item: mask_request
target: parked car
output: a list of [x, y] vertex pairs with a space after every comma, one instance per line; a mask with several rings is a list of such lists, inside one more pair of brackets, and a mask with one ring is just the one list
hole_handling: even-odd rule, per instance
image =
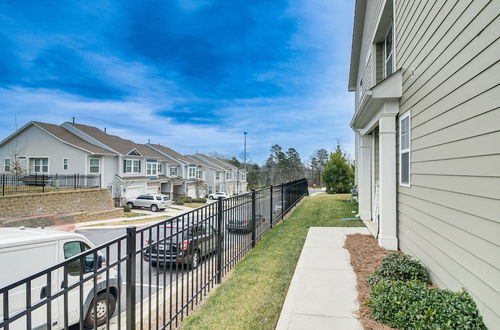
[[159, 244], [155, 241], [158, 237], [158, 230], [156, 226], [152, 231], [151, 238], [145, 242], [149, 247], [144, 253], [144, 260], [149, 262], [154, 266], [161, 264], [167, 263], [171, 264], [176, 263], [186, 264], [193, 269], [197, 268], [202, 258], [216, 251], [217, 251], [217, 231], [214, 227], [207, 223], [193, 223], [187, 220], [183, 225], [182, 221], [167, 222], [166, 228], [160, 228], [159, 239]]
[[132, 208], [148, 208], [152, 211], [155, 212], [166, 209], [168, 207], [170, 207], [171, 203], [169, 197], [164, 195], [158, 195], [141, 195], [134, 199], [128, 199], [126, 202], [127, 205]]
[[[244, 217], [244, 219], [237, 219], [229, 220], [226, 225], [226, 229], [230, 232], [240, 232], [247, 233], [252, 231], [252, 220], [251, 215]], [[266, 220], [264, 216], [260, 214], [259, 214], [257, 215], [256, 216], [256, 225], [255, 223], [256, 228], [260, 226]]]
[[209, 198], [212, 199], [216, 200], [220, 197], [224, 198], [228, 198], [230, 196], [224, 192], [217, 192], [215, 193], [209, 194]]
[[[282, 201], [278, 201], [273, 210], [273, 214], [281, 214], [283, 208], [281, 202]], [[283, 201], [283, 204], [286, 210], [287, 205], [287, 201]]]
[[[87, 250], [94, 248], [93, 244], [83, 236], [78, 234], [50, 229], [20, 228], [0, 228], [0, 264], [4, 269], [0, 278], [0, 287], [6, 286], [51, 267]], [[111, 318], [114, 312], [119, 294], [119, 277], [116, 270], [110, 268], [108, 284], [105, 276], [97, 276], [97, 298], [94, 302], [94, 286], [92, 280], [86, 280], [82, 286], [83, 299], [80, 296], [80, 285], [67, 292], [67, 319], [69, 325], [78, 324], [80, 319], [80, 299], [83, 303], [83, 321], [85, 326], [91, 328], [102, 325], [106, 322], [107, 314]], [[64, 280], [64, 273], [66, 268], [69, 286], [79, 282], [82, 263], [78, 260], [51, 272], [52, 295], [59, 290]], [[26, 285], [22, 284], [9, 290], [9, 309], [12, 314], [26, 309]], [[48, 295], [46, 275], [30, 280], [31, 294], [31, 306], [35, 305]], [[64, 297], [60, 296], [52, 301], [51, 329], [64, 329]], [[85, 257], [83, 273], [84, 279], [93, 275], [95, 263], [98, 269], [102, 267], [104, 259], [99, 253], [95, 259], [93, 253]], [[47, 316], [46, 307], [42, 307], [31, 311], [31, 328], [46, 328]], [[26, 329], [26, 318], [21, 318], [10, 324], [9, 329]], [[94, 303], [97, 307], [97, 321], [94, 315]], [[0, 309], [0, 319], [4, 319], [3, 309]], [[109, 288], [109, 293], [105, 292], [107, 283]], [[109, 301], [109, 310], [106, 306]]]

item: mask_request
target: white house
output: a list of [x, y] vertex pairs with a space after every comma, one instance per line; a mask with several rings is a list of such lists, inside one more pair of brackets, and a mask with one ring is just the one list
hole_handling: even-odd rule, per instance
[[108, 164], [114, 164], [118, 155], [113, 151], [88, 142], [60, 126], [31, 121], [0, 142], [0, 172], [24, 174], [57, 174], [61, 175], [78, 174], [85, 175], [90, 174], [101, 175], [104, 182], [113, 182], [108, 179], [108, 174], [111, 178], [115, 175]]
[[356, 169], [360, 215], [382, 247], [401, 250], [420, 259], [429, 268], [432, 280], [437, 285], [455, 290], [466, 289], [474, 298], [487, 326], [493, 328], [500, 324], [500, 106], [499, 98], [500, 92], [500, 1], [442, 1], [356, 0], [350, 71], [348, 88], [355, 93], [355, 111], [350, 125], [356, 133]]

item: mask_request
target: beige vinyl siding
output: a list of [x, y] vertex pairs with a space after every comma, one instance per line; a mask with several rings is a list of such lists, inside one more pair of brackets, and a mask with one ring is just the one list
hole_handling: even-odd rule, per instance
[[400, 249], [419, 258], [429, 267], [434, 284], [454, 290], [465, 289], [473, 295], [487, 325], [493, 328], [500, 323], [500, 226], [500, 105], [498, 96], [500, 92], [500, 1], [475, 0], [443, 1], [427, 1], [415, 2], [396, 1], [396, 66], [403, 71], [403, 95], [400, 102], [400, 116], [411, 110], [411, 187], [398, 186], [398, 233]]

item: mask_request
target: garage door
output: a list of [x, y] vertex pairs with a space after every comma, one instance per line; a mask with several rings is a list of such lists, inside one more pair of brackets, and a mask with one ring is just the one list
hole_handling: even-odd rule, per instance
[[147, 187], [147, 193], [150, 194], [157, 194], [159, 190], [157, 189], [160, 187], [156, 186], [150, 186], [152, 187]]
[[132, 186], [126, 188], [126, 194], [125, 192], [126, 198], [136, 198], [140, 195], [143, 194], [143, 188], [140, 186]]

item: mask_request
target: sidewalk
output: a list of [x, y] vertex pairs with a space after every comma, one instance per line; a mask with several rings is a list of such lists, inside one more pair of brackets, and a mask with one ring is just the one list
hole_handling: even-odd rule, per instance
[[291, 282], [276, 329], [280, 330], [289, 329], [363, 329], [354, 312], [358, 309], [356, 286], [356, 276], [350, 264], [349, 252], [343, 248], [346, 235], [356, 233], [368, 234], [368, 230], [363, 227], [311, 227], [309, 231]]
[[[65, 231], [72, 231], [80, 229], [94, 229], [117, 228], [130, 226], [126, 222], [137, 223], [137, 221], [143, 220], [146, 222], [150, 219], [162, 217], [174, 217], [193, 210], [193, 208], [178, 205], [174, 205], [162, 212], [153, 212], [146, 210], [140, 209], [136, 209], [131, 212], [138, 213], [142, 213], [147, 215], [142, 216], [132, 217], [122, 217], [103, 220], [88, 221], [62, 225], [54, 226], [54, 228]], [[115, 224], [118, 222], [124, 222], [123, 224], [119, 225]], [[92, 226], [98, 224], [100, 225], [97, 228]]]

